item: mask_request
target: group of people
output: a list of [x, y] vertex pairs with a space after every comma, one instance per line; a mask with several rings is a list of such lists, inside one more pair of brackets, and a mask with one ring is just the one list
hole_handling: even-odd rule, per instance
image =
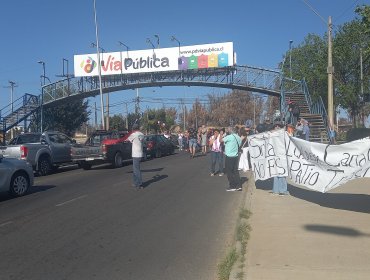
[[[242, 184], [238, 169], [239, 161], [239, 154], [241, 150], [247, 143], [247, 136], [251, 133], [248, 127], [244, 128], [230, 127], [226, 129], [207, 129], [204, 125], [197, 130], [192, 128], [183, 132], [178, 132], [179, 150], [184, 150], [189, 152], [190, 158], [194, 158], [198, 148], [200, 145], [202, 155], [207, 155], [208, 148], [211, 155], [210, 176], [222, 176], [226, 174], [229, 184], [226, 191], [238, 191], [242, 190]], [[138, 125], [134, 125], [132, 134], [127, 139], [132, 142], [133, 174], [133, 186], [137, 189], [143, 188], [142, 178], [140, 168], [140, 162], [143, 155], [143, 141], [144, 137], [143, 133], [139, 131]], [[304, 135], [304, 139], [309, 140], [309, 129], [307, 121], [298, 118], [296, 126], [290, 123], [286, 124], [287, 131], [291, 136]], [[288, 195], [286, 177], [274, 177], [273, 194]], [[273, 124], [273, 129], [280, 129], [285, 126], [279, 123]]]
[[[223, 176], [225, 172], [229, 183], [226, 191], [238, 191], [242, 190], [242, 183], [239, 174], [238, 166], [239, 160], [239, 152], [246, 142], [249, 129], [245, 128], [229, 127], [225, 129], [215, 129], [207, 130], [205, 126], [200, 127], [197, 132], [197, 134], [195, 129], [188, 129], [183, 136], [180, 132], [179, 137], [184, 145], [185, 142], [185, 150], [189, 148], [190, 157], [194, 159], [197, 145], [201, 146], [201, 154], [206, 155], [208, 148], [211, 155], [210, 176], [216, 176], [214, 175]], [[189, 146], [186, 146], [187, 141]]]

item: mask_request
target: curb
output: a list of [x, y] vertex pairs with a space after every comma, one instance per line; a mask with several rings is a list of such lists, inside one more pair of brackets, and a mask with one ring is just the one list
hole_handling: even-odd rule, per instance
[[[242, 244], [237, 238], [235, 233], [235, 248], [238, 255], [239, 256], [237, 260], [234, 264], [230, 273], [229, 280], [241, 280], [246, 279], [246, 268], [245, 266], [246, 262], [246, 258], [248, 254], [246, 251], [243, 256], [242, 249]], [[244, 196], [241, 205], [241, 209], [245, 209], [251, 212], [252, 208], [252, 202], [253, 194], [255, 187], [255, 185], [252, 171], [246, 171], [248, 180], [244, 189], [243, 187]], [[238, 228], [241, 224], [250, 224], [250, 219], [240, 218], [238, 215], [238, 220], [235, 231], [236, 233]]]

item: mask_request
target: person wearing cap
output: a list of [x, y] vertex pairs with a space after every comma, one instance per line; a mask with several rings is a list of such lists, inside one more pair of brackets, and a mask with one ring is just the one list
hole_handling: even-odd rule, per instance
[[132, 144], [132, 148], [133, 170], [133, 186], [137, 189], [141, 189], [143, 188], [141, 171], [140, 168], [140, 163], [143, 156], [144, 156], [143, 151], [143, 143], [144, 135], [139, 129], [139, 128], [138, 124], [134, 124], [132, 128], [132, 132], [128, 138], [128, 139]]

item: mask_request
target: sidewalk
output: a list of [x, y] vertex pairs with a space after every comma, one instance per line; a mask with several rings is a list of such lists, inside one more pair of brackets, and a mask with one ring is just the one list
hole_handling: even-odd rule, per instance
[[252, 190], [248, 193], [252, 215], [250, 222], [252, 228], [250, 240], [248, 242], [244, 279], [251, 280], [322, 280], [342, 280], [370, 279], [370, 178], [354, 180], [328, 193], [324, 194], [289, 184], [290, 196], [275, 196], [269, 193], [272, 188], [272, 180], [266, 181], [257, 181], [255, 185], [250, 183]]

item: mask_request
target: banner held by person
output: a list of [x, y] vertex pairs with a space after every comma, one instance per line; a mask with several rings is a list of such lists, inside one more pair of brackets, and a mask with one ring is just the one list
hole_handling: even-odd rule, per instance
[[285, 176], [295, 183], [320, 192], [326, 192], [354, 179], [364, 177], [370, 177], [370, 139], [369, 137], [340, 145], [333, 145], [310, 142], [290, 136], [282, 129], [250, 136], [248, 138], [250, 158], [255, 180], [265, 180], [277, 176]]

